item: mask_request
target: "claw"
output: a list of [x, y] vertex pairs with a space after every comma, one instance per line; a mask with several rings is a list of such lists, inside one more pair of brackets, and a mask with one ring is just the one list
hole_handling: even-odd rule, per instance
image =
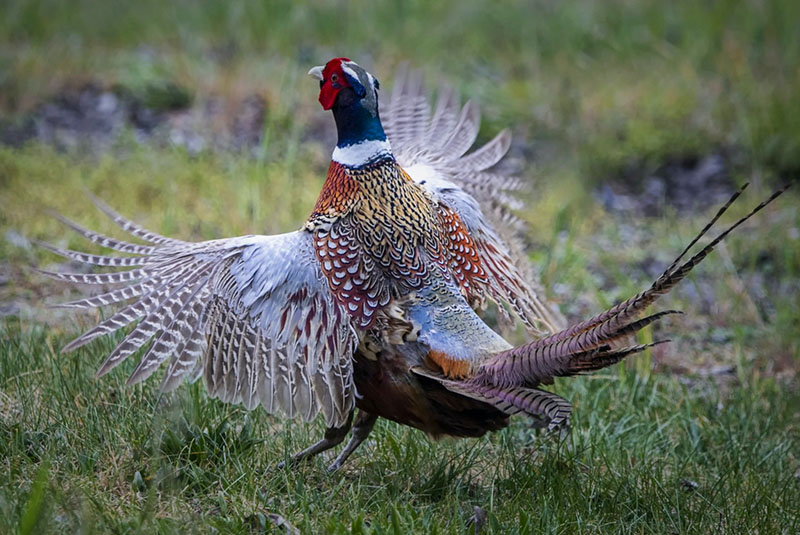
[[337, 459], [327, 467], [327, 473], [332, 474], [338, 471], [341, 467], [343, 463], [339, 461], [338, 456]]
[[362, 410], [360, 410], [355, 422], [350, 440], [342, 451], [328, 468], [328, 473], [333, 473], [339, 470], [350, 456], [370, 434], [378, 417]]
[[345, 423], [340, 427], [330, 427], [325, 430], [324, 437], [309, 447], [291, 456], [290, 460], [279, 462], [276, 468], [280, 470], [285, 468], [294, 466], [302, 461], [309, 459], [340, 444], [344, 439], [351, 428], [353, 417], [353, 411], [351, 411]]

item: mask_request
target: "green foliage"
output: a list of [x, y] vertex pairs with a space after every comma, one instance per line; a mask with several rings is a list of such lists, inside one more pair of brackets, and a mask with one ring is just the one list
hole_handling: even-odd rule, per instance
[[16, 525], [72, 531], [91, 524], [97, 532], [142, 531], [176, 532], [217, 530], [236, 534], [272, 512], [311, 532], [354, 533], [464, 532], [475, 504], [490, 512], [489, 533], [654, 532], [740, 531], [795, 532], [800, 526], [800, 490], [794, 474], [800, 442], [800, 424], [795, 410], [800, 398], [771, 378], [753, 379], [725, 392], [709, 383], [686, 386], [670, 375], [587, 378], [558, 382], [556, 391], [576, 401], [573, 429], [564, 442], [529, 430], [523, 420], [515, 420], [510, 430], [477, 440], [432, 442], [416, 431], [385, 422], [378, 424], [374, 437], [340, 474], [327, 475], [325, 458], [290, 471], [277, 470], [274, 464], [321, 433], [322, 425], [291, 424], [258, 411], [251, 413], [209, 399], [198, 384], [163, 398], [156, 393], [157, 380], [129, 389], [123, 382], [133, 363], [99, 381], [91, 378], [96, 365], [117, 340], [101, 341], [70, 355], [58, 356], [48, 348], [60, 347], [67, 339], [41, 327], [7, 321], [2, 328], [3, 349], [0, 355], [0, 384], [4, 385], [0, 445], [8, 484], [0, 485], [0, 530], [13, 531]]
[[487, 511], [486, 533], [795, 533], [800, 531], [800, 420], [798, 416], [800, 221], [797, 192], [791, 192], [726, 242], [664, 305], [687, 312], [641, 340], [671, 338], [674, 342], [602, 375], [558, 381], [555, 390], [575, 402], [573, 429], [563, 442], [531, 430], [521, 418], [505, 431], [477, 440], [433, 442], [417, 431], [384, 421], [341, 473], [327, 475], [323, 457], [289, 472], [274, 466], [322, 435], [322, 423], [304, 424], [211, 401], [199, 383], [159, 396], [157, 377], [130, 389], [124, 383], [134, 358], [101, 380], [92, 379], [97, 366], [121, 339], [120, 333], [63, 356], [57, 350], [96, 318], [47, 312], [42, 303], [66, 300], [68, 291], [26, 270], [61, 260], [11, 238], [15, 235], [96, 251], [45, 215], [49, 207], [92, 228], [118, 236], [82, 193], [87, 189], [138, 222], [163, 234], [197, 240], [253, 233], [279, 233], [298, 227], [314, 205], [331, 150], [320, 141], [321, 112], [315, 107], [316, 88], [304, 71], [334, 55], [349, 55], [375, 72], [385, 84], [402, 59], [424, 69], [433, 82], [457, 83], [461, 96], [479, 99], [484, 113], [483, 139], [510, 124], [525, 141], [535, 167], [522, 173], [536, 184], [526, 212], [529, 250], [546, 286], [571, 319], [595, 312], [643, 288], [655, 266], [665, 266], [709, 216], [699, 211], [692, 218], [668, 208], [662, 217], [611, 217], [594, 199], [597, 183], [624, 175], [635, 182], [669, 161], [720, 151], [731, 155], [733, 182], [755, 182], [730, 216], [740, 215], [769, 192], [767, 184], [795, 176], [800, 168], [800, 3], [787, 1], [645, 2], [458, 1], [428, 2], [158, 2], [10, 0], [0, 16], [0, 121], [20, 120], [63, 87], [94, 81], [155, 110], [205, 106], [215, 97], [231, 103], [256, 93], [265, 100], [263, 142], [250, 154], [206, 150], [194, 155], [180, 148], [136, 142], [131, 132], [104, 153], [62, 152], [34, 143], [16, 149], [0, 147], [0, 273], [13, 281], [0, 287], [0, 304], [11, 301], [35, 305], [0, 323], [0, 533], [282, 533], [276, 514], [305, 533], [464, 533], [476, 505]]
[[45, 494], [50, 465], [45, 461], [40, 464], [39, 470], [32, 485], [28, 498], [21, 515], [19, 529], [20, 535], [30, 535], [37, 532], [47, 515], [45, 508]]
[[[286, 0], [262, 2], [138, 2], [62, 2], [50, 0], [11, 0], [0, 19], [0, 105], [8, 112], [30, 108], [37, 100], [67, 81], [98, 79], [125, 89], [159, 109], [183, 105], [192, 97], [184, 87], [216, 94], [266, 93], [270, 101], [289, 71], [301, 76], [308, 67], [334, 55], [349, 55], [386, 77], [399, 60], [409, 60], [436, 79], [461, 80], [465, 94], [479, 97], [491, 120], [490, 128], [529, 123], [538, 139], [558, 144], [562, 154], [578, 154], [583, 174], [604, 178], [635, 160], [647, 170], [667, 159], [703, 154], [711, 147], [733, 148], [779, 176], [794, 176], [800, 168], [800, 96], [800, 40], [794, 23], [800, 18], [800, 3], [788, 1], [644, 2], [561, 2], [517, 0], [497, 4], [479, 1], [407, 2], [324, 2], [302, 6]], [[313, 83], [302, 94], [312, 100]]]

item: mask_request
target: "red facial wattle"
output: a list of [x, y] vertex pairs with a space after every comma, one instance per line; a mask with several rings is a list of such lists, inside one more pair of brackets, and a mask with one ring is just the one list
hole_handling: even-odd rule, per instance
[[321, 87], [318, 99], [324, 110], [330, 110], [334, 104], [340, 88], [334, 88], [330, 81], [325, 81]]
[[323, 70], [323, 80], [318, 99], [324, 110], [330, 110], [333, 106], [340, 90], [350, 85], [341, 66], [342, 62], [348, 62], [352, 60], [345, 58], [334, 58], [328, 62]]

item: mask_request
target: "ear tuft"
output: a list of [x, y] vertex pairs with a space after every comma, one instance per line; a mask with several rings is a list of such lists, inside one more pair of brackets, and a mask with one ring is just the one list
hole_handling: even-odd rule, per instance
[[344, 74], [348, 83], [353, 90], [356, 96], [360, 99], [366, 97], [366, 89], [359, 79], [350, 72], [345, 71]]

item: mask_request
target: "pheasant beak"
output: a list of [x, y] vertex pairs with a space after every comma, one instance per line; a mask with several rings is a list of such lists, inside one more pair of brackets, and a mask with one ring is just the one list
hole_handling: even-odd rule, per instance
[[321, 81], [323, 80], [323, 72], [324, 66], [315, 66], [308, 71], [308, 75], [309, 75]]

